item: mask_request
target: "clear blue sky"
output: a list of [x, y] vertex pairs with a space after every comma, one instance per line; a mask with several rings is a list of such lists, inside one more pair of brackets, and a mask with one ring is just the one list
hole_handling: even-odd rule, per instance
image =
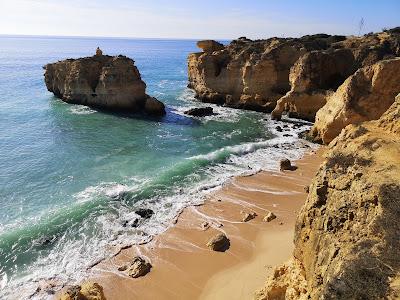
[[314, 33], [358, 34], [358, 23], [363, 16], [365, 22], [363, 33], [379, 31], [384, 27], [390, 28], [400, 25], [400, 0], [346, 0], [318, 0], [288, 1], [282, 0], [200, 0], [195, 1], [163, 0], [6, 0], [0, 0], [0, 34], [54, 35], [87, 36], [166, 38], [190, 38], [199, 39], [203, 38], [228, 39], [243, 36], [254, 38], [263, 38], [273, 36], [298, 36]]

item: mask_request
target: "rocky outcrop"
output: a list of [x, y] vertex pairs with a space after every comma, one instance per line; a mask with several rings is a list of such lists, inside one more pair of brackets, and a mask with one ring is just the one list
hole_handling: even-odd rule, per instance
[[45, 71], [45, 82], [48, 90], [59, 98], [68, 103], [79, 104], [106, 109], [127, 112], [135, 112], [144, 111], [153, 115], [161, 115], [165, 114], [165, 105], [156, 99], [149, 96], [145, 93], [146, 85], [142, 80], [139, 72], [135, 65], [133, 60], [124, 56], [111, 56], [103, 55], [99, 48], [93, 57], [88, 57], [76, 59], [69, 59], [49, 64], [44, 67]]
[[204, 52], [209, 53], [211, 53], [215, 51], [221, 50], [224, 48], [223, 44], [220, 43], [213, 40], [203, 40], [197, 42], [197, 47], [201, 48]]
[[348, 125], [330, 145], [325, 161], [319, 170], [310, 187], [309, 195], [297, 219], [295, 233], [295, 247], [293, 259], [283, 266], [276, 269], [264, 288], [257, 293], [257, 299], [398, 299], [400, 295], [400, 256], [398, 250], [400, 246], [400, 196], [400, 95], [384, 115], [378, 120], [365, 122], [359, 125]]
[[103, 288], [97, 283], [87, 282], [80, 285], [72, 286], [68, 288], [62, 293], [57, 298], [57, 299], [62, 300], [106, 300], [105, 295], [104, 297]]
[[368, 66], [384, 59], [389, 59], [400, 55], [400, 30], [394, 29], [385, 32], [356, 37], [333, 36], [322, 34], [307, 36], [298, 39], [290, 38], [274, 38], [254, 41], [244, 38], [232, 41], [229, 45], [222, 48], [209, 41], [202, 46], [203, 52], [190, 54], [188, 58], [189, 86], [195, 90], [197, 96], [201, 101], [222, 104], [232, 107], [268, 112], [273, 111], [272, 117], [279, 119], [283, 112], [287, 112], [292, 116], [307, 120], [314, 121], [316, 112], [325, 105], [327, 99], [345, 80], [349, 76], [361, 67]]
[[361, 68], [355, 74], [351, 76], [340, 86], [336, 92], [328, 97], [326, 105], [319, 110], [316, 115], [316, 121], [310, 133], [312, 137], [315, 141], [321, 141], [326, 144], [333, 140], [341, 131], [345, 127], [350, 124], [358, 124], [364, 121], [378, 119], [390, 106], [394, 101], [395, 96], [400, 92], [400, 57], [395, 59], [385, 60], [368, 67]]

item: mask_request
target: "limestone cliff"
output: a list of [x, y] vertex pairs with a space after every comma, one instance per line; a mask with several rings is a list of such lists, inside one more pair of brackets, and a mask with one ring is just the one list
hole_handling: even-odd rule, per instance
[[326, 144], [333, 140], [341, 131], [345, 127], [350, 124], [358, 124], [364, 121], [378, 119], [389, 107], [394, 101], [395, 96], [400, 92], [400, 57], [395, 59], [384, 60], [371, 66], [359, 69], [355, 74], [351, 76], [339, 87], [335, 93], [327, 97], [327, 103], [317, 112], [315, 123], [310, 133], [314, 140], [321, 141]]
[[127, 112], [132, 112], [145, 111], [150, 114], [161, 115], [165, 114], [165, 109], [163, 104], [159, 101], [149, 96], [145, 93], [146, 85], [142, 80], [139, 72], [135, 65], [133, 60], [124, 56], [113, 56], [103, 55], [98, 48], [96, 56], [76, 59], [69, 59], [49, 64], [44, 67], [45, 71], [45, 82], [48, 90], [56, 96], [66, 102], [71, 103]]
[[330, 145], [325, 161], [320, 168], [309, 189], [309, 195], [297, 219], [295, 233], [295, 248], [293, 258], [285, 265], [277, 268], [263, 289], [257, 293], [257, 299], [398, 299], [400, 295], [400, 256], [398, 250], [400, 246], [400, 164], [400, 94], [391, 106], [379, 120], [365, 122], [359, 125], [348, 125]]
[[[314, 36], [306, 36], [300, 39], [270, 38], [272, 39], [254, 41], [244, 38], [232, 41], [229, 45], [220, 49], [216, 48], [215, 51], [206, 51], [189, 55], [188, 61], [189, 77], [189, 86], [194, 89], [198, 98], [202, 101], [223, 104], [233, 107], [270, 112], [276, 106], [276, 101], [290, 90], [289, 75], [290, 69], [301, 56], [312, 50], [319, 50], [328, 48], [333, 43], [345, 38], [340, 36], [316, 35]], [[206, 44], [200, 40], [199, 46]]]
[[198, 45], [204, 52], [190, 54], [188, 58], [189, 87], [193, 88], [201, 101], [227, 105], [231, 107], [248, 109], [269, 112], [273, 111], [272, 117], [279, 119], [284, 111], [296, 117], [313, 121], [316, 113], [326, 103], [326, 99], [352, 74], [358, 69], [375, 63], [381, 60], [400, 56], [400, 27], [385, 32], [356, 37], [333, 36], [322, 34], [307, 36], [300, 38], [274, 38], [254, 41], [244, 38], [233, 41], [223, 48], [221, 44], [211, 41], [201, 41]]

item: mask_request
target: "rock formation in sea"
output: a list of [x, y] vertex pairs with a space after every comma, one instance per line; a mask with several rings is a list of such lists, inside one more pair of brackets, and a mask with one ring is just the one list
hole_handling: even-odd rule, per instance
[[[325, 160], [311, 184], [308, 197], [298, 216], [295, 231], [295, 248], [292, 259], [288, 263], [276, 268], [273, 274], [268, 280], [265, 287], [257, 293], [257, 299], [400, 299], [400, 256], [398, 252], [400, 245], [399, 231], [400, 227], [400, 93], [388, 110], [377, 120], [364, 122], [357, 125], [349, 125], [330, 144]], [[365, 93], [369, 92], [367, 83]], [[379, 64], [370, 68], [375, 69]]]
[[161, 116], [165, 114], [165, 108], [163, 103], [145, 93], [146, 85], [142, 80], [139, 72], [132, 59], [121, 55], [112, 57], [114, 56], [103, 55], [101, 50], [97, 48], [95, 56], [76, 59], [68, 59], [54, 63], [47, 64], [44, 68], [45, 70], [45, 82], [48, 90], [59, 98], [68, 103], [78, 104], [125, 112], [138, 112], [143, 111], [149, 114]]
[[322, 34], [306, 36], [299, 38], [273, 38], [253, 41], [246, 38], [238, 38], [225, 47], [214, 41], [201, 41], [197, 44], [204, 52], [190, 54], [188, 58], [189, 87], [193, 88], [196, 93], [196, 97], [202, 101], [226, 105], [232, 107], [268, 112], [272, 112], [273, 117], [279, 119], [284, 111], [293, 116], [314, 122], [316, 112], [325, 105], [326, 101], [347, 78], [360, 68], [371, 65], [381, 60], [393, 58], [400, 55], [400, 27], [384, 31], [384, 32], [357, 37], [333, 36]]

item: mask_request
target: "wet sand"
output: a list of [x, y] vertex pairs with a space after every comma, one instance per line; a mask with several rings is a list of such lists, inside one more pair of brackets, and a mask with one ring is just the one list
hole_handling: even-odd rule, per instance
[[[147, 244], [125, 249], [113, 259], [101, 263], [92, 269], [99, 275], [91, 279], [102, 285], [107, 299], [252, 299], [255, 291], [261, 288], [274, 266], [288, 260], [293, 249], [294, 224], [297, 213], [307, 197], [303, 187], [308, 186], [321, 163], [323, 148], [314, 153], [310, 153], [294, 164], [298, 166], [296, 171], [274, 172], [263, 172], [247, 177], [237, 177], [209, 197], [204, 205], [186, 208], [179, 217], [176, 224]], [[130, 278], [116, 269], [128, 261], [135, 255], [145, 256], [154, 266], [146, 276], [135, 279]], [[225, 253], [210, 251], [206, 245], [209, 239], [220, 232], [226, 233], [232, 244]], [[256, 212], [258, 217], [247, 222], [242, 222], [243, 212]], [[277, 215], [276, 219], [268, 223], [262, 220], [270, 211]], [[207, 229], [203, 228], [204, 221], [211, 226]]]

